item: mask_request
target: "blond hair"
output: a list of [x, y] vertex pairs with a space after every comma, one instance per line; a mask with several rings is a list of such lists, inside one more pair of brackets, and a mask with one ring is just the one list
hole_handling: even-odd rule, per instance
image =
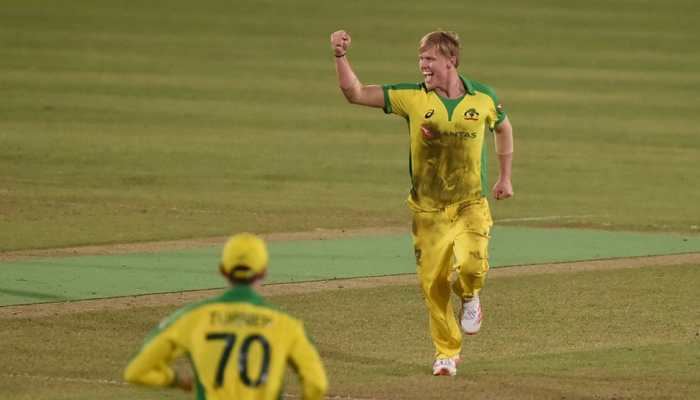
[[459, 52], [460, 46], [458, 34], [451, 31], [444, 31], [438, 30], [427, 34], [419, 41], [419, 51], [423, 51], [435, 47], [444, 56], [448, 58], [455, 57], [455, 67], [459, 67]]

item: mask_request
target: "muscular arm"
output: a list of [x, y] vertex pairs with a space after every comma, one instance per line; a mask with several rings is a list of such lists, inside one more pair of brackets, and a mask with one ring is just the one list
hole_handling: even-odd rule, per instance
[[513, 190], [511, 180], [513, 149], [513, 139], [512, 126], [507, 117], [495, 128], [495, 145], [499, 163], [499, 178], [492, 191], [494, 197], [498, 200], [505, 199], [513, 196]]
[[342, 30], [331, 33], [331, 45], [333, 49], [335, 57], [335, 66], [338, 79], [339, 85], [345, 97], [350, 103], [380, 108], [384, 107], [384, 94], [381, 86], [375, 85], [363, 85], [359, 80], [353, 70], [348, 60], [347, 53], [351, 43], [351, 39], [348, 33]]

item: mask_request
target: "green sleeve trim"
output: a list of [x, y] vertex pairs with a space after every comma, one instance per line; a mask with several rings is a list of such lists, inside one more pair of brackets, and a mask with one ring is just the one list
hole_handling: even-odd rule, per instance
[[494, 126], [497, 126], [504, 121], [506, 117], [506, 113], [503, 109], [498, 98], [493, 89], [486, 85], [476, 81], [471, 81], [472, 86], [474, 90], [485, 94], [491, 98], [496, 109], [497, 113], [497, 119]]
[[505, 119], [505, 113], [501, 113], [504, 115], [501, 117], [499, 112], [499, 117], [495, 123], [494, 126], [496, 129]]
[[388, 85], [384, 85], [382, 86], [384, 97], [384, 105], [383, 109], [386, 115], [392, 113], [392, 108], [391, 103], [389, 97], [389, 92], [388, 94], [389, 87]]
[[381, 85], [384, 93], [384, 105], [383, 109], [386, 114], [389, 114], [393, 112], [389, 96], [389, 90], [421, 90], [423, 86], [421, 83], [401, 83], [397, 84], [393, 84]]

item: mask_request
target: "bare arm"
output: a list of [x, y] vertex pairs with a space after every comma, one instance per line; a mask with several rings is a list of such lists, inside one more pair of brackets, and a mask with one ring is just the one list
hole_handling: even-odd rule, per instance
[[331, 34], [331, 44], [335, 57], [335, 64], [339, 85], [345, 97], [350, 103], [380, 108], [384, 107], [384, 94], [382, 88], [377, 85], [364, 85], [359, 81], [350, 64], [347, 55], [351, 40], [350, 36], [346, 31], [340, 30]]
[[512, 187], [511, 178], [513, 150], [513, 139], [512, 126], [507, 117], [495, 128], [495, 144], [499, 162], [499, 177], [497, 182], [494, 186], [492, 192], [494, 197], [498, 200], [505, 199], [513, 196], [514, 192]]

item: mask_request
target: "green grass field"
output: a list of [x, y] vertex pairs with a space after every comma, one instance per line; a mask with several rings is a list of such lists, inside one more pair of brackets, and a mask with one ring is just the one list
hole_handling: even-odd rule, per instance
[[514, 181], [517, 199], [495, 207], [496, 218], [584, 216], [554, 223], [620, 229], [694, 231], [700, 219], [700, 205], [697, 93], [700, 88], [700, 41], [693, 17], [700, 7], [693, 1], [620, 1], [612, 14], [607, 2], [593, 1], [574, 5], [548, 1], [465, 4], [452, 2], [433, 5], [417, 2], [291, 2], [159, 1], [128, 5], [101, 0], [60, 2], [6, 0], [0, 12], [0, 195], [0, 250], [212, 236], [242, 230], [265, 232], [405, 224], [408, 147], [403, 120], [346, 104], [336, 85], [328, 34], [342, 26], [354, 35], [351, 59], [361, 79], [368, 83], [419, 82], [416, 45], [423, 33], [439, 27], [458, 30], [464, 43], [461, 73], [493, 86], [505, 104], [515, 128], [516, 150]]
[[[395, 1], [153, 1], [145, 2], [4, 0], [0, 12], [0, 252], [81, 245], [210, 237], [245, 230], [261, 233], [407, 225], [408, 144], [403, 120], [346, 104], [337, 86], [329, 44], [329, 33], [343, 27], [354, 36], [349, 59], [365, 83], [419, 82], [417, 64], [417, 42], [423, 34], [440, 27], [457, 31], [463, 42], [461, 73], [495, 88], [515, 128], [514, 199], [494, 204], [494, 219], [520, 225], [587, 227], [615, 230], [700, 233], [700, 102], [700, 40], [696, 19], [700, 4], [691, 0], [606, 2], [506, 1], [488, 3]], [[698, 265], [496, 278], [488, 283], [485, 330], [470, 343], [471, 353], [455, 380], [435, 380], [428, 374], [432, 355], [424, 307], [416, 286], [401, 286], [343, 290], [272, 298], [307, 322], [328, 366], [332, 394], [363, 399], [700, 399]], [[0, 322], [0, 399], [188, 399], [188, 395], [126, 386], [119, 381], [122, 368], [145, 334], [172, 307], [135, 307], [128, 310], [7, 319]], [[497, 170], [492, 152], [490, 168], [491, 183]]]
[[[700, 313], [697, 307], [698, 265], [557, 274], [536, 274], [490, 280], [485, 305], [486, 321], [479, 335], [465, 339], [464, 360], [455, 379], [431, 377], [432, 350], [427, 330], [427, 318], [417, 286], [394, 286], [365, 289], [346, 289], [270, 298], [290, 313], [303, 318], [323, 357], [331, 380], [331, 394], [346, 399], [563, 399], [688, 399], [700, 397], [700, 348], [698, 344]], [[118, 384], [123, 366], [146, 334], [172, 307], [133, 307], [126, 310], [57, 315], [40, 319], [18, 318], [4, 320], [0, 336], [0, 355], [4, 361], [4, 369], [18, 376], [0, 375], [0, 397], [10, 399], [184, 399], [190, 396], [172, 391], [159, 391]], [[663, 305], [655, 292], [664, 291]], [[290, 385], [291, 393], [297, 393], [297, 385]]]

